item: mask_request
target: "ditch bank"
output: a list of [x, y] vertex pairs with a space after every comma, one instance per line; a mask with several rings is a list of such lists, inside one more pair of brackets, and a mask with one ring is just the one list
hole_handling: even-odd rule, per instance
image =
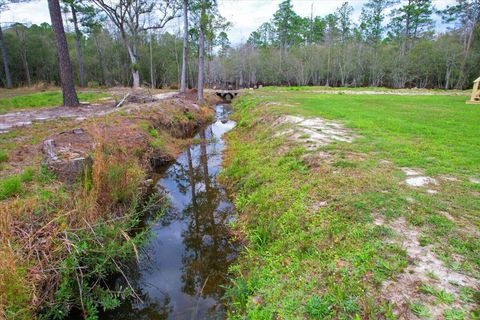
[[[1, 180], [0, 212], [5, 212], [0, 223], [0, 316], [9, 319], [53, 318], [66, 318], [71, 310], [78, 309], [84, 317], [96, 318], [100, 310], [115, 309], [123, 299], [137, 295], [131, 283], [117, 291], [109, 287], [108, 276], [114, 273], [124, 274], [124, 262], [138, 255], [138, 250], [147, 238], [145, 229], [133, 233], [146, 211], [153, 212], [162, 208], [162, 196], [144, 198], [153, 183], [150, 177], [156, 169], [174, 160], [184, 148], [192, 143], [191, 138], [196, 131], [214, 119], [215, 113], [211, 107], [197, 105], [191, 96], [184, 98], [174, 97], [169, 100], [133, 103], [127, 109], [83, 121], [80, 127], [77, 122], [63, 123], [60, 132], [53, 121], [37, 126], [34, 133], [47, 138], [28, 149], [29, 158], [23, 158], [21, 169], [12, 165], [18, 173], [9, 175]], [[31, 134], [27, 127], [14, 133], [14, 137]], [[58, 133], [51, 134], [53, 125]], [[15, 161], [14, 155], [8, 161]]]
[[392, 309], [376, 289], [386, 279], [398, 274], [407, 263], [404, 253], [397, 244], [384, 245], [388, 234], [383, 230], [369, 224], [370, 213], [377, 204], [369, 195], [376, 194], [379, 183], [392, 184], [384, 172], [374, 176], [356, 165], [345, 165], [346, 161], [362, 161], [349, 150], [357, 136], [340, 123], [318, 118], [291, 117], [261, 96], [245, 94], [233, 103], [235, 111], [232, 119], [238, 122], [236, 129], [227, 134], [224, 169], [220, 179], [234, 199], [238, 218], [234, 227], [245, 244], [245, 248], [232, 267], [231, 284], [226, 293], [230, 307], [229, 319], [344, 319], [387, 318]]
[[236, 257], [240, 246], [231, 232], [230, 224], [235, 221], [235, 210], [222, 185], [218, 182], [217, 177], [222, 167], [222, 156], [225, 145], [223, 135], [235, 126], [235, 122], [228, 119], [230, 108], [225, 105], [216, 105], [216, 121], [199, 129], [191, 144], [179, 155], [175, 161], [158, 172], [153, 193], [159, 197], [168, 199], [168, 204], [160, 217], [147, 214], [144, 219], [144, 224], [150, 229], [148, 240], [139, 249], [139, 259], [131, 262], [125, 271], [126, 277], [119, 275], [114, 282], [115, 290], [126, 287], [131, 283], [138, 297], [127, 300], [116, 309], [102, 313], [99, 319], [136, 319], [140, 318], [171, 319], [223, 319], [227, 317], [224, 302], [225, 285], [229, 283], [229, 267]]

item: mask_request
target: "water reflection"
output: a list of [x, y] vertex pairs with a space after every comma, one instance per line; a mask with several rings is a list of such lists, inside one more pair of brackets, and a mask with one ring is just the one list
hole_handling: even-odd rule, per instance
[[[228, 111], [222, 106], [217, 106], [217, 121], [197, 134], [200, 142], [186, 150], [162, 176], [157, 185], [159, 192], [165, 192], [171, 197], [171, 208], [153, 225], [153, 236], [143, 250], [140, 262], [133, 267], [129, 277], [144, 302], [128, 301], [116, 310], [102, 318], [109, 319], [224, 319], [224, 313], [220, 301], [224, 292], [221, 285], [225, 284], [228, 267], [236, 255], [237, 247], [231, 240], [228, 224], [233, 217], [233, 206], [229, 201], [223, 188], [218, 184], [216, 177], [221, 167], [221, 152], [225, 146], [221, 135], [234, 127], [235, 123], [227, 119]], [[119, 279], [117, 285], [122, 285], [123, 280]]]

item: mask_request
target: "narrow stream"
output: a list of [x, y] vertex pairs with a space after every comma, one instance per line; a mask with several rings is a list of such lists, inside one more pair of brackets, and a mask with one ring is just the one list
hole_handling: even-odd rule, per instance
[[156, 221], [152, 228], [153, 235], [142, 250], [140, 260], [130, 271], [128, 275], [129, 280], [143, 301], [127, 301], [114, 311], [101, 315], [103, 319], [225, 319], [225, 314], [221, 299], [224, 293], [222, 285], [226, 284], [226, 279], [229, 266], [237, 255], [238, 246], [231, 238], [228, 224], [234, 217], [234, 208], [221, 185], [215, 180], [222, 166], [222, 151], [225, 145], [221, 135], [235, 127], [235, 122], [228, 119], [229, 111], [227, 106], [216, 106], [217, 120], [197, 134], [195, 138], [199, 143], [191, 146], [179, 156], [175, 163], [168, 167], [157, 183], [158, 192], [167, 193], [171, 200], [171, 205], [167, 212]]

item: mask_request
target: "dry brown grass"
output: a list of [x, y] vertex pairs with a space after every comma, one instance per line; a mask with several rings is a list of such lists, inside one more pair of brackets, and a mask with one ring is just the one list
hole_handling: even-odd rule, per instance
[[[153, 151], [149, 143], [152, 138], [147, 131], [149, 127], [159, 127], [159, 133], [166, 143], [166, 147], [163, 151], [174, 157], [185, 144], [185, 140], [174, 137], [178, 130], [183, 131], [186, 126], [189, 130], [213, 117], [213, 111], [207, 107], [189, 108], [191, 115], [185, 116], [185, 102], [179, 100], [174, 102], [164, 102], [160, 105], [145, 106], [127, 114], [115, 113], [103, 118], [90, 119], [82, 123], [82, 127], [88, 134], [88, 139], [82, 142], [59, 139], [59, 143], [69, 144], [88, 152], [94, 160], [92, 165], [81, 180], [73, 186], [65, 185], [56, 180], [44, 182], [35, 180], [25, 185], [25, 192], [16, 197], [0, 201], [0, 277], [0, 318], [31, 319], [35, 311], [47, 302], [51, 302], [58, 286], [63, 265], [62, 261], [68, 256], [68, 240], [63, 236], [66, 231], [84, 230], [104, 221], [113, 221], [122, 217], [143, 190], [141, 186], [149, 167], [148, 157]], [[19, 172], [26, 166], [33, 166], [38, 168], [41, 151], [40, 145], [45, 137], [52, 137], [52, 133], [66, 131], [67, 128], [78, 127], [74, 121], [61, 121], [60, 123], [50, 122], [19, 130], [19, 135], [12, 135], [12, 140], [4, 139], [0, 144], [11, 144], [12, 160], [18, 159], [22, 146], [15, 146], [16, 141], [37, 141], [28, 147], [28, 156], [23, 156], [19, 166], [14, 171]], [[194, 120], [187, 118], [193, 116]]]
[[[138, 193], [138, 187], [144, 179], [145, 170], [140, 167], [138, 160], [122, 152], [112, 144], [113, 139], [107, 142], [108, 137], [95, 137], [94, 163], [79, 185], [67, 190], [63, 196], [47, 201], [34, 194], [1, 202], [0, 211], [4, 213], [0, 219], [0, 235], [2, 240], [0, 244], [0, 286], [7, 286], [4, 290], [0, 287], [0, 310], [31, 310], [37, 309], [44, 303], [51, 300], [58, 286], [62, 262], [67, 254], [65, 240], [63, 233], [67, 230], [83, 229], [100, 222], [121, 215], [136, 197]], [[19, 301], [13, 299], [17, 294], [11, 291], [24, 290], [28, 293]], [[20, 279], [16, 289], [10, 279]], [[54, 186], [51, 191], [57, 191]]]

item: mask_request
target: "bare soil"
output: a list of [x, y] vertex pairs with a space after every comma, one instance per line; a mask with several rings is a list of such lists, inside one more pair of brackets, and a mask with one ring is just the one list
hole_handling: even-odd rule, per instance
[[279, 131], [275, 136], [285, 136], [289, 140], [299, 142], [305, 146], [309, 150], [315, 150], [321, 147], [329, 144], [335, 141], [346, 142], [352, 142], [356, 136], [352, 131], [346, 128], [342, 124], [332, 121], [328, 121], [321, 118], [308, 118], [308, 119], [298, 116], [285, 115], [274, 122], [273, 126], [278, 127], [284, 125], [288, 125], [287, 128]]
[[[104, 116], [113, 112], [120, 111], [125, 111], [132, 107], [132, 105], [126, 104], [117, 108], [117, 102], [112, 102], [107, 99], [105, 103], [95, 104], [83, 104], [79, 107], [59, 107], [35, 109], [14, 112], [0, 115], [0, 133], [4, 133], [7, 132], [13, 128], [19, 127], [30, 126], [33, 122], [46, 121], [62, 118], [72, 118], [78, 122], [81, 122], [88, 118]], [[161, 101], [173, 97], [178, 94], [174, 92], [159, 93], [151, 95], [148, 95], [144, 92], [137, 92], [129, 94], [131, 99], [139, 96], [145, 97], [146, 96], [151, 97], [151, 101]], [[116, 89], [114, 92], [121, 95], [121, 93], [126, 94], [125, 90]]]

